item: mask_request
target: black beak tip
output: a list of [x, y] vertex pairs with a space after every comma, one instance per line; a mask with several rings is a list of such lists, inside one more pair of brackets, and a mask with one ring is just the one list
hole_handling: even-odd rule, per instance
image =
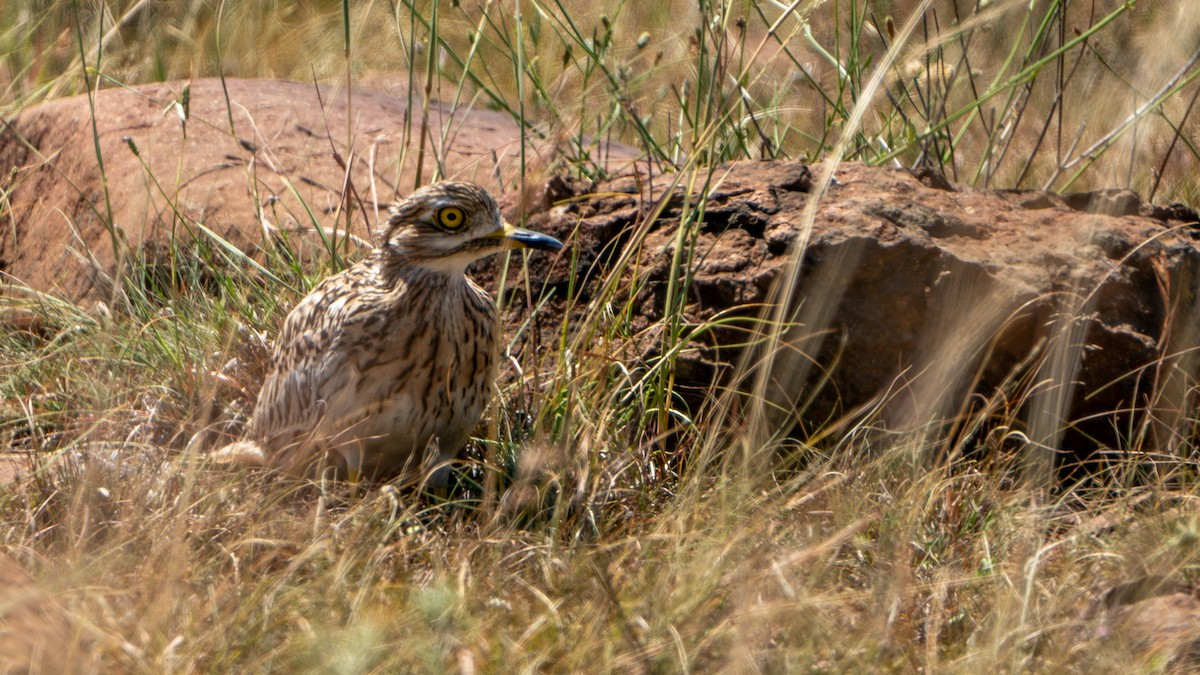
[[523, 247], [537, 250], [556, 251], [561, 250], [563, 246], [562, 242], [555, 238], [544, 234], [525, 230], [521, 230], [509, 234], [508, 236]]

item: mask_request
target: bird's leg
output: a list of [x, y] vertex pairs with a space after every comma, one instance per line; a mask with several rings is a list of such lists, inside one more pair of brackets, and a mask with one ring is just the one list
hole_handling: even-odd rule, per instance
[[439, 502], [449, 501], [451, 489], [452, 469], [449, 460], [441, 450], [441, 440], [435, 438], [430, 441], [426, 447], [423, 459], [426, 491]]
[[449, 464], [443, 463], [432, 470], [427, 481], [428, 491], [440, 502], [444, 502], [449, 501], [450, 495], [450, 487], [451, 470]]

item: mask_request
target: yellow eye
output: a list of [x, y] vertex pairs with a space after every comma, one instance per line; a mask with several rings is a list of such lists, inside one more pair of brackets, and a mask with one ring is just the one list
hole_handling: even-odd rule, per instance
[[436, 213], [437, 223], [443, 228], [451, 231], [460, 229], [466, 225], [466, 215], [462, 208], [454, 206], [449, 206], [439, 209]]

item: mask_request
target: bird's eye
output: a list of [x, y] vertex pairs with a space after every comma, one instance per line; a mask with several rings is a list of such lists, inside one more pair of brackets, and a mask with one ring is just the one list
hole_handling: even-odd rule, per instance
[[437, 223], [444, 229], [452, 231], [460, 229], [466, 224], [466, 215], [462, 208], [454, 206], [449, 206], [439, 209], [436, 213]]

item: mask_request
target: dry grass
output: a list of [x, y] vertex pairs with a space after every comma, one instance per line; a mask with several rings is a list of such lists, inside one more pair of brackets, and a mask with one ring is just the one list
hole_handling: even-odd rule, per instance
[[[1134, 578], [1194, 582], [1200, 536], [1192, 437], [1148, 479], [1054, 486], [1022, 480], [1020, 429], [1053, 440], [1064, 403], [1052, 396], [1030, 399], [1022, 411], [984, 408], [957, 422], [982, 429], [968, 456], [945, 451], [957, 441], [927, 420], [969, 408], [932, 390], [914, 408], [911, 433], [886, 435], [869, 423], [832, 425], [817, 444], [779, 436], [791, 423], [767, 383], [792, 370], [784, 320], [765, 318], [763, 349], [743, 373], [745, 408], [718, 397], [703, 411], [674, 410], [670, 362], [613, 364], [628, 328], [611, 292], [591, 300], [584, 325], [564, 326], [563, 350], [538, 362], [528, 356], [449, 503], [383, 486], [361, 492], [344, 485], [290, 485], [267, 476], [216, 471], [187, 442], [252, 395], [263, 350], [254, 330], [274, 328], [292, 300], [267, 278], [239, 275], [191, 297], [137, 283], [132, 273], [126, 309], [99, 313], [36, 294], [11, 293], [3, 301], [37, 320], [0, 337], [0, 439], [31, 458], [31, 476], [0, 491], [1, 664], [18, 666], [30, 653], [45, 669], [81, 672], [766, 671], [1160, 670], [1171, 663], [1172, 636], [1125, 629], [1102, 609], [1105, 590]], [[938, 165], [959, 180], [991, 186], [1130, 186], [1165, 200], [1195, 196], [1194, 46], [1176, 37], [1200, 20], [1190, 3], [979, 3], [929, 3], [913, 23], [899, 3], [799, 3], [789, 15], [772, 2], [682, 4], [670, 11], [629, 4], [356, 2], [346, 24], [340, 3], [50, 3], [38, 13], [20, 3], [0, 7], [0, 113], [84, 89], [84, 57], [107, 84], [218, 73], [422, 87], [428, 73], [438, 98], [509, 110], [553, 138], [585, 133], [633, 142], [687, 183], [714, 160], [779, 155]], [[966, 296], [947, 305], [945, 341], [927, 347], [931, 367], [978, 347], [997, 322]], [[1045, 374], [1067, 380], [1078, 354], [1051, 352]], [[687, 338], [676, 311], [663, 319], [664, 353]], [[817, 308], [806, 330], [819, 334], [829, 316]], [[179, 250], [181, 275], [205, 264]], [[269, 269], [291, 273], [283, 256]], [[946, 367], [946, 380], [971, 376]]]

